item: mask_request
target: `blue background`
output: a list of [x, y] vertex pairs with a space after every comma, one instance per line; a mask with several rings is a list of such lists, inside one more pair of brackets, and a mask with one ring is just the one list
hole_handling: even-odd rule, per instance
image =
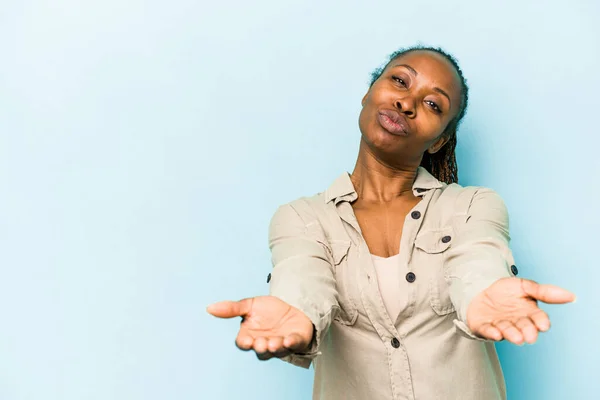
[[113, 0], [95, 1], [1, 1], [0, 39], [0, 400], [158, 399], [310, 399], [313, 373], [275, 360], [263, 362], [233, 346], [239, 320], [219, 321], [204, 312], [210, 302], [268, 293], [266, 277], [271, 268], [267, 240], [267, 223], [278, 205], [325, 189], [340, 172], [353, 170], [359, 144], [358, 115], [371, 71], [397, 48], [418, 43], [443, 46], [458, 58], [471, 86], [471, 106], [459, 136], [460, 183], [492, 187], [502, 194], [510, 210], [514, 251], [522, 276], [572, 289], [579, 301], [567, 306], [545, 306], [554, 327], [531, 346], [498, 345], [511, 399], [596, 399], [599, 319], [598, 213], [600, 64], [600, 7], [598, 1], [542, 2], [429, 1], [425, 2], [279, 1], [271, 0], [222, 2]]

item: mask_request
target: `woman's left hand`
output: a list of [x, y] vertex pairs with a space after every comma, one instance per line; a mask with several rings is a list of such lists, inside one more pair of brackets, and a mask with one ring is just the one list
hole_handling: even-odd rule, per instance
[[518, 345], [535, 342], [539, 332], [547, 331], [550, 327], [549, 316], [537, 306], [537, 301], [553, 304], [563, 304], [575, 301], [575, 294], [554, 285], [539, 284], [534, 281], [515, 277], [500, 279], [472, 299], [467, 311], [467, 325], [475, 335], [485, 338], [498, 341], [504, 339]]

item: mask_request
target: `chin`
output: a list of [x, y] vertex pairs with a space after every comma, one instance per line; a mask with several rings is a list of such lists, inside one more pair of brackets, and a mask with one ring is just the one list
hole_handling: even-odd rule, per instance
[[370, 148], [379, 150], [385, 153], [393, 152], [394, 148], [396, 148], [398, 144], [398, 137], [395, 136], [382, 129], [376, 130], [371, 130], [368, 135], [363, 133], [363, 140], [368, 144]]

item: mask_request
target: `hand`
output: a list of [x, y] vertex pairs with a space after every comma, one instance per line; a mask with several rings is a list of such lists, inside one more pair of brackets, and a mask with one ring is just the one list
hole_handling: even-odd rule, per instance
[[524, 341], [530, 344], [534, 343], [538, 336], [538, 332], [545, 332], [551, 327], [548, 315], [537, 306], [537, 301], [553, 304], [564, 304], [575, 300], [575, 294], [556, 286], [540, 284], [533, 281], [520, 278], [511, 277], [498, 280], [481, 293], [474, 297], [467, 309], [467, 324], [473, 333], [481, 337], [498, 341], [504, 339], [518, 345], [522, 345]]
[[313, 336], [313, 325], [310, 319], [302, 312], [276, 297], [272, 296], [260, 296], [241, 300], [236, 302], [230, 301], [218, 302], [207, 307], [207, 312], [219, 318], [243, 317], [235, 344], [242, 350], [254, 350], [258, 358], [262, 360], [267, 360], [273, 357], [280, 358], [295, 352], [302, 352], [308, 349]]

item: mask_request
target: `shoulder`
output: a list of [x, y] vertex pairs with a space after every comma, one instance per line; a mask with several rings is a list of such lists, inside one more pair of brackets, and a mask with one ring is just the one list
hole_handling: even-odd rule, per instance
[[439, 192], [436, 203], [434, 207], [441, 219], [448, 220], [452, 219], [465, 222], [470, 220], [472, 224], [477, 221], [494, 224], [496, 226], [507, 230], [509, 225], [509, 215], [507, 207], [501, 195], [493, 189], [487, 187], [477, 186], [461, 186], [457, 184], [451, 184], [443, 187]]
[[289, 223], [293, 222], [306, 225], [318, 219], [318, 216], [326, 211], [327, 207], [323, 192], [310, 196], [304, 196], [278, 206], [272, 218], [271, 224], [278, 223]]
[[508, 226], [508, 211], [505, 202], [498, 192], [488, 187], [478, 186], [462, 186], [458, 184], [444, 184], [444, 186], [436, 191], [433, 195], [429, 213], [436, 218], [443, 221], [447, 221], [455, 218], [467, 220], [475, 220], [482, 219], [495, 221], [498, 225]]
[[481, 186], [464, 186], [455, 183], [446, 185], [439, 189], [439, 193], [436, 197], [436, 203], [440, 203], [445, 206], [456, 205], [465, 205], [469, 207], [476, 206], [480, 207], [491, 206], [505, 206], [502, 197], [493, 189]]

